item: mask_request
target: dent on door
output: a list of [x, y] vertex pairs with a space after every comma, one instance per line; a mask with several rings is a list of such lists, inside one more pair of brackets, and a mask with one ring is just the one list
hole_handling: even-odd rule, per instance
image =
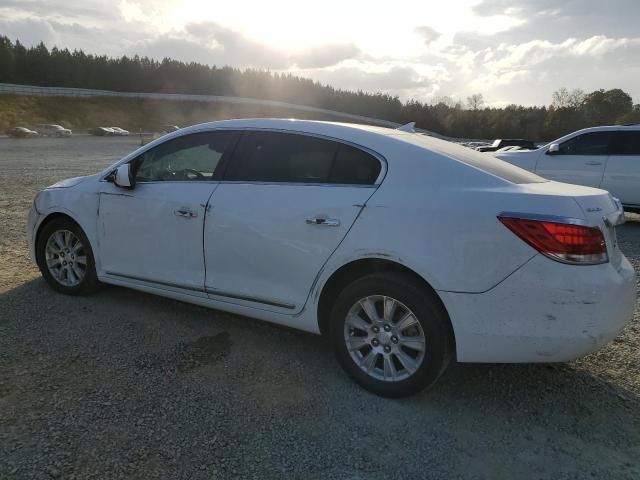
[[206, 183], [184, 185], [170, 182], [148, 184], [138, 184], [133, 192], [124, 194], [111, 184], [100, 196], [99, 231], [101, 264], [105, 273], [135, 280], [148, 281], [167, 286], [184, 288], [202, 292], [204, 287], [204, 255], [202, 243], [202, 230], [205, 206], [214, 186]]

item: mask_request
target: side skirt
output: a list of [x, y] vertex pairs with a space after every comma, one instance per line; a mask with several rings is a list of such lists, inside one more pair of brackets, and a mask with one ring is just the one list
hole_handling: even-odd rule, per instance
[[139, 291], [209, 308], [244, 316], [312, 333], [319, 334], [317, 323], [301, 321], [303, 317], [277, 313], [253, 307], [245, 306], [208, 297], [204, 290], [196, 290], [184, 289], [176, 286], [162, 285], [144, 281], [110, 275], [101, 275], [98, 280], [104, 283], [134, 289]]

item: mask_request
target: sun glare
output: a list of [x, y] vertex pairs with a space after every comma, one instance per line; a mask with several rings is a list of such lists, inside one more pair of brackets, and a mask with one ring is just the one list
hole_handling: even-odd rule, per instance
[[479, 17], [470, 9], [478, 0], [450, 0], [445, 9], [440, 2], [411, 0], [404, 2], [403, 8], [390, 8], [388, 2], [326, 0], [320, 4], [312, 4], [291, 0], [272, 2], [248, 1], [239, 3], [213, 2], [206, 0], [188, 0], [178, 4], [168, 3], [159, 22], [166, 29], [180, 30], [190, 22], [212, 22], [240, 32], [247, 32], [251, 38], [286, 51], [293, 51], [307, 47], [336, 43], [351, 43], [377, 56], [389, 55], [410, 57], [424, 51], [424, 42], [415, 32], [415, 27], [426, 25], [441, 33], [440, 44], [449, 43], [457, 31], [473, 31], [483, 34], [489, 34], [517, 26], [519, 21], [509, 17], [501, 16]]

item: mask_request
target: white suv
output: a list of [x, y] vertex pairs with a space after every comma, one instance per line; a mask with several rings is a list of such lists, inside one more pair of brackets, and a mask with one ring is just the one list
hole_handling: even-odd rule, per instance
[[634, 271], [617, 246], [614, 227], [624, 219], [621, 207], [603, 190], [552, 182], [489, 156], [455, 144], [418, 134], [368, 126], [306, 121], [258, 119], [215, 122], [182, 129], [149, 143], [99, 174], [62, 181], [38, 193], [28, 217], [29, 248], [45, 279], [54, 289], [67, 294], [89, 293], [103, 281], [328, 336], [344, 369], [361, 385], [381, 395], [401, 396], [433, 384], [453, 358], [463, 362], [555, 362], [569, 360], [594, 351], [615, 337], [634, 311], [636, 295]]
[[552, 180], [602, 188], [610, 192], [621, 201], [626, 210], [640, 213], [640, 124], [626, 126], [606, 126], [583, 129], [565, 136], [533, 151], [515, 151], [494, 154], [496, 157], [514, 164]]

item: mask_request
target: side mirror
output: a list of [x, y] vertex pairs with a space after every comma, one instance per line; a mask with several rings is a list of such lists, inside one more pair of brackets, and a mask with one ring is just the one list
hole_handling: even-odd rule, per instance
[[548, 155], [552, 155], [556, 154], [560, 152], [560, 148], [559, 144], [555, 143], [552, 143], [549, 147], [546, 153]]
[[113, 179], [115, 185], [122, 188], [133, 189], [135, 185], [135, 177], [133, 174], [132, 167], [130, 163], [126, 163], [117, 167], [114, 174]]

